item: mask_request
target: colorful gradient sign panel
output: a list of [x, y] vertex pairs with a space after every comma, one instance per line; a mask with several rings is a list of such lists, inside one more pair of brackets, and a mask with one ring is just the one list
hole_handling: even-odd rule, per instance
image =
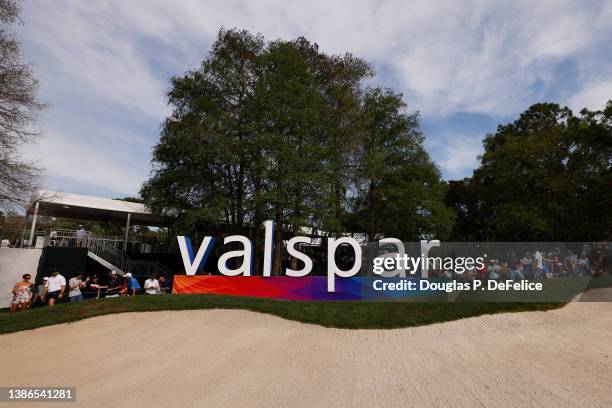
[[406, 293], [376, 292], [372, 289], [372, 281], [377, 278], [364, 277], [336, 278], [335, 292], [327, 292], [327, 277], [321, 276], [289, 277], [283, 276], [279, 277], [243, 276], [230, 277], [226, 276], [200, 276], [174, 275], [173, 294], [210, 294], [240, 296], [246, 296], [284, 300], [372, 300], [399, 297], [406, 297]]

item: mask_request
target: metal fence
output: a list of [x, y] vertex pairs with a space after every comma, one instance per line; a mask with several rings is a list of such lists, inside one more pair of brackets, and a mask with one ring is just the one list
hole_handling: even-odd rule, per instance
[[92, 253], [109, 263], [119, 272], [127, 273], [129, 272], [136, 276], [147, 276], [151, 274], [171, 274], [173, 273], [157, 261], [145, 260], [134, 260], [122, 251], [123, 240], [119, 237], [113, 236], [99, 236], [92, 233], [87, 233], [86, 238], [82, 239], [77, 238], [77, 231], [63, 230], [58, 230], [57, 235], [60, 245], [66, 244], [70, 246], [84, 246]]
[[45, 246], [46, 233], [42, 231], [36, 231], [32, 239], [30, 239], [30, 230], [23, 231], [25, 230], [6, 229], [8, 230], [0, 230], [0, 247], [27, 248], [41, 248]]
[[61, 229], [59, 230], [52, 230], [49, 234], [47, 242], [47, 245], [58, 247], [87, 247], [87, 237], [91, 234], [85, 233], [77, 239], [77, 231], [73, 230], [65, 230]]
[[[151, 274], [160, 275], [173, 275], [172, 271], [156, 261], [148, 260], [134, 260], [122, 251], [124, 241], [121, 237], [113, 236], [101, 236], [88, 232], [80, 232], [76, 230], [58, 229], [52, 231], [48, 234], [42, 231], [36, 232], [33, 241], [29, 238], [30, 232], [22, 230], [0, 230], [0, 244], [4, 247], [31, 248], [42, 248], [46, 246], [80, 248], [86, 248], [90, 252], [108, 263], [121, 274], [129, 272], [136, 276], [147, 276]], [[131, 242], [139, 244], [136, 240]]]

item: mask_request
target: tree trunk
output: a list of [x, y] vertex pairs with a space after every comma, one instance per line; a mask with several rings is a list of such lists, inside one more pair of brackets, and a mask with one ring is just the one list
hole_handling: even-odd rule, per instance
[[262, 247], [261, 226], [263, 222], [263, 215], [262, 206], [259, 199], [259, 196], [261, 192], [261, 182], [260, 177], [256, 175], [254, 178], [254, 188], [253, 195], [255, 208], [254, 211], [254, 244], [253, 275], [259, 275], [261, 271], [261, 259]]
[[283, 239], [282, 232], [283, 214], [283, 210], [281, 206], [277, 206], [275, 212], [275, 221], [274, 244], [274, 257], [273, 276], [280, 276], [282, 267], [282, 257], [283, 253], [282, 248]]
[[[297, 270], [297, 258], [293, 256], [292, 256], [290, 260], [290, 268], [294, 270]], [[296, 224], [294, 224], [293, 227], [293, 237], [297, 236], [297, 235], [299, 231], [299, 226]]]
[[237, 204], [236, 202], [237, 210], [237, 226], [239, 231], [242, 231], [244, 220], [244, 181], [245, 177], [244, 166], [244, 162], [241, 162], [238, 173], [237, 187], [236, 192], [237, 196], [236, 198]]
[[368, 224], [368, 241], [372, 243], [375, 239], [376, 233], [376, 223], [374, 215], [377, 209], [376, 207], [377, 205], [375, 197], [376, 192], [375, 191], [375, 185], [373, 180], [370, 180], [369, 193], [368, 191], [369, 210], [368, 219], [369, 217]]

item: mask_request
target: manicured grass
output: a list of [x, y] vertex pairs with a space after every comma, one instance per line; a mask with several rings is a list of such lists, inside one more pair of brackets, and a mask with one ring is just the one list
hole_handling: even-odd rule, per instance
[[366, 329], [397, 328], [424, 325], [492, 313], [546, 310], [562, 307], [565, 303], [495, 303], [389, 302], [315, 302], [281, 301], [254, 298], [208, 295], [162, 295], [160, 296], [142, 296], [95, 300], [88, 300], [83, 302], [59, 304], [52, 308], [44, 307], [16, 313], [0, 312], [0, 334], [9, 333], [62, 323], [72, 322], [96, 316], [116, 313], [173, 310], [214, 309], [244, 309], [271, 314], [287, 319], [329, 327], [356, 329], [361, 328]]
[[546, 310], [560, 308], [577, 294], [585, 290], [597, 288], [612, 288], [612, 276], [607, 275], [598, 278], [584, 277], [571, 277], [545, 281], [547, 290], [540, 294], [530, 294], [518, 296], [501, 292], [462, 295], [454, 302], [421, 301], [363, 302], [340, 301], [334, 302], [294, 301], [281, 301], [255, 298], [209, 295], [171, 295], [127, 297], [60, 304], [52, 308], [46, 307], [10, 314], [7, 309], [0, 309], [0, 334], [9, 333], [57, 324], [72, 322], [92, 317], [114, 313], [177, 310], [214, 309], [243, 309], [270, 314], [291, 320], [329, 327], [353, 329], [384, 329], [417, 326], [494, 313]]

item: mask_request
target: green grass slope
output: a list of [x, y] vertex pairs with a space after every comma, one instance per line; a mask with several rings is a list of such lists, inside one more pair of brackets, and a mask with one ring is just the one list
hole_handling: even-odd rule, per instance
[[270, 314], [291, 320], [329, 327], [353, 329], [385, 329], [417, 326], [493, 313], [547, 310], [562, 307], [564, 303], [555, 302], [545, 303], [486, 303], [476, 302], [454, 303], [432, 302], [356, 302], [342, 301], [334, 302], [282, 301], [256, 298], [208, 295], [161, 295], [114, 298], [60, 304], [52, 308], [44, 307], [16, 313], [0, 312], [0, 334], [9, 333], [57, 324], [72, 322], [96, 316], [118, 313], [175, 310], [214, 309], [243, 309]]

